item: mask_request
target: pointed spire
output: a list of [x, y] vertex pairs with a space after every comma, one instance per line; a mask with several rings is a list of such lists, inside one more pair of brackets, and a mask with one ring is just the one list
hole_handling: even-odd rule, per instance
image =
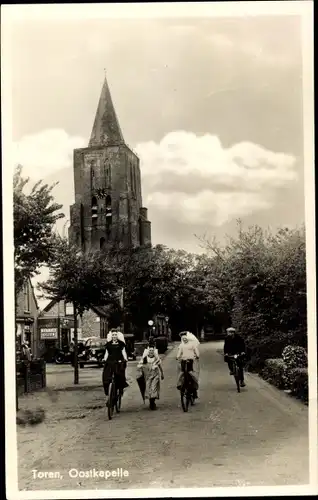
[[113, 104], [107, 80], [105, 75], [104, 82], [98, 106], [92, 131], [88, 147], [102, 145], [115, 145], [124, 143], [124, 139], [120, 127]]

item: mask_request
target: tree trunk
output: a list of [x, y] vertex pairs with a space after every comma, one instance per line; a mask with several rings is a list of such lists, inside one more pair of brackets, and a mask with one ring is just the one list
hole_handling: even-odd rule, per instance
[[78, 341], [77, 320], [77, 310], [75, 304], [73, 304], [74, 325], [74, 383], [76, 386], [79, 382], [79, 375], [78, 356]]

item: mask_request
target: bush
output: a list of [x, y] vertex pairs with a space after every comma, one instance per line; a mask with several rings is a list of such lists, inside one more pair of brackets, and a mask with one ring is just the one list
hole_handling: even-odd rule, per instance
[[283, 349], [282, 354], [282, 358], [287, 366], [289, 370], [297, 368], [307, 368], [308, 364], [308, 361], [306, 349], [300, 346], [288, 345]]
[[306, 350], [302, 347], [289, 345], [283, 349], [282, 354], [282, 358], [286, 366], [285, 377], [285, 384], [286, 388], [292, 390], [295, 379], [295, 370], [300, 369], [307, 368], [308, 364], [307, 354]]
[[289, 372], [290, 387], [293, 395], [305, 402], [308, 402], [308, 372], [307, 368], [296, 368]]
[[285, 374], [286, 366], [284, 362], [281, 358], [273, 358], [266, 360], [264, 368], [262, 369], [260, 373], [262, 377], [265, 380], [280, 389], [285, 389]]
[[246, 338], [246, 341], [250, 354], [248, 362], [246, 368], [249, 371], [259, 372], [265, 368], [265, 364], [268, 359], [279, 358], [281, 357], [282, 350], [290, 338], [282, 332], [277, 331], [275, 335], [271, 336], [267, 336], [262, 338], [254, 338], [250, 336]]

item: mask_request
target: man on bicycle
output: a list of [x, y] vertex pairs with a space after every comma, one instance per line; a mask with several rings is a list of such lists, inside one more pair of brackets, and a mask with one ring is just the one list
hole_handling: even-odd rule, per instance
[[193, 366], [194, 360], [199, 360], [199, 351], [197, 345], [193, 342], [189, 341], [186, 334], [182, 335], [180, 333], [181, 339], [181, 343], [178, 349], [176, 360], [180, 362], [179, 368], [180, 372], [178, 377], [177, 388], [179, 390], [181, 390], [183, 384], [184, 378], [184, 374], [182, 369], [182, 365], [186, 362], [190, 361], [190, 366], [189, 373], [193, 380], [194, 384], [194, 399], [198, 398], [197, 389], [198, 391], [198, 379], [194, 372]]
[[125, 372], [128, 359], [126, 351], [124, 342], [118, 339], [118, 331], [112, 331], [112, 336], [111, 341], [106, 343], [106, 347], [105, 354], [103, 359], [104, 363], [103, 375], [102, 375], [104, 391], [106, 396], [107, 400], [106, 404], [108, 404], [108, 394], [109, 386], [111, 382], [114, 370], [116, 370], [116, 373], [120, 389], [122, 395], [124, 389], [129, 386], [126, 380]]
[[236, 354], [241, 356], [237, 360], [237, 364], [239, 369], [240, 379], [240, 383], [241, 387], [245, 387], [244, 376], [244, 360], [245, 350], [246, 348], [244, 339], [236, 332], [235, 328], [231, 327], [226, 330], [227, 332], [227, 336], [224, 343], [224, 361], [228, 363], [228, 366], [230, 371], [230, 375], [233, 375], [233, 361], [228, 357]]

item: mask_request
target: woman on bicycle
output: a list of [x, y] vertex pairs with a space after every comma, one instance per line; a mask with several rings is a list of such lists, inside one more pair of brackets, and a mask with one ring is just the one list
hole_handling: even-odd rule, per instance
[[198, 382], [198, 378], [194, 371], [193, 365], [195, 360], [199, 360], [199, 351], [197, 346], [195, 342], [189, 341], [186, 334], [182, 335], [180, 333], [181, 337], [181, 343], [179, 346], [176, 359], [179, 361], [178, 366], [178, 374], [177, 389], [181, 390], [183, 384], [184, 378], [184, 374], [182, 368], [182, 361], [191, 361], [189, 373], [192, 378], [194, 383], [195, 391], [194, 397], [197, 398]]
[[145, 380], [145, 393], [144, 397], [149, 399], [149, 406], [152, 411], [156, 409], [155, 399], [159, 399], [160, 393], [160, 379], [163, 380], [164, 376], [163, 370], [160, 358], [158, 354], [156, 354], [154, 346], [149, 346], [148, 351], [146, 356], [142, 357], [137, 367], [138, 370], [137, 375], [137, 379], [143, 376]]
[[106, 343], [106, 347], [105, 354], [103, 359], [104, 363], [103, 373], [102, 377], [104, 390], [108, 403], [108, 392], [109, 386], [111, 382], [113, 373], [116, 368], [116, 365], [118, 365], [117, 376], [121, 391], [121, 394], [123, 394], [123, 390], [129, 386], [126, 380], [125, 370], [128, 359], [125, 347], [125, 343], [118, 339], [118, 335], [117, 331], [113, 331], [111, 341]]

